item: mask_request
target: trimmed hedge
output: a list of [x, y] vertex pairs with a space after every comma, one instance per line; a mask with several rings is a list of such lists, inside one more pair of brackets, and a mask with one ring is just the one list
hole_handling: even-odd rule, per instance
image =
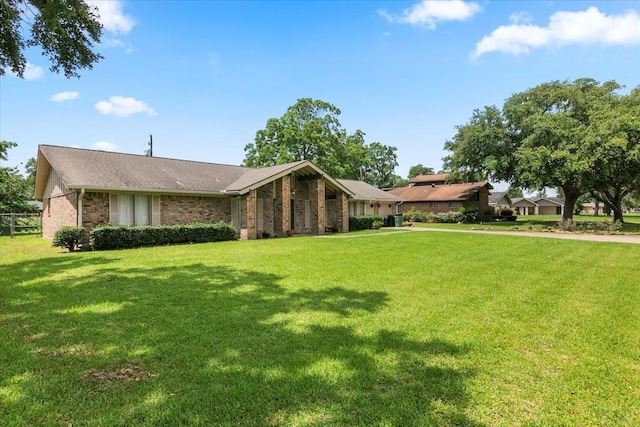
[[122, 249], [149, 246], [156, 246], [172, 244], [195, 243], [226, 241], [236, 239], [236, 232], [234, 226], [220, 221], [219, 222], [206, 224], [202, 223], [197, 223], [162, 226], [125, 226], [109, 225], [96, 227], [90, 231], [90, 245], [95, 250]]
[[383, 218], [378, 215], [365, 215], [363, 216], [353, 216], [349, 217], [349, 231], [354, 231], [373, 228], [374, 222], [378, 222], [383, 223]]

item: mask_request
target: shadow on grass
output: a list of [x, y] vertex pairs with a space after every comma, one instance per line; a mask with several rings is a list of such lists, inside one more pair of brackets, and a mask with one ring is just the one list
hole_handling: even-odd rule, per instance
[[[19, 423], [126, 425], [307, 425], [477, 425], [465, 415], [468, 402], [464, 383], [474, 374], [458, 360], [465, 349], [443, 340], [417, 341], [396, 330], [368, 328], [365, 321], [389, 302], [385, 292], [361, 292], [338, 287], [322, 288], [322, 284], [307, 283], [308, 289], [290, 289], [280, 283], [283, 277], [260, 272], [197, 264], [179, 268], [119, 269], [115, 260], [76, 257], [67, 259], [55, 258], [23, 263], [0, 270], [0, 274], [11, 279], [1, 287], [0, 419], [9, 424]], [[96, 267], [87, 277], [45, 276], [47, 271], [65, 272], [90, 264]]]

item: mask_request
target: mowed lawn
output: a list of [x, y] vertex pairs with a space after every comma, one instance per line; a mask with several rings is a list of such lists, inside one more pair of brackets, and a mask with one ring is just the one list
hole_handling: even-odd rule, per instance
[[302, 237], [99, 252], [65, 253], [39, 237], [0, 238], [0, 425], [363, 425], [414, 426], [447, 425], [557, 425], [640, 426], [640, 245], [473, 234], [400, 232], [395, 234], [337, 238]]

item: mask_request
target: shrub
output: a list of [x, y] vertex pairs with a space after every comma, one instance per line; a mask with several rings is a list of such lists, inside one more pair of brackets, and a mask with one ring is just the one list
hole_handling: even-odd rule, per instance
[[513, 216], [513, 210], [504, 208], [506, 209], [504, 209], [500, 210], [499, 215], [503, 217], [509, 217]]
[[77, 245], [81, 242], [84, 231], [84, 227], [74, 226], [63, 226], [55, 232], [54, 237], [52, 242], [52, 246], [57, 247], [62, 247], [67, 248], [70, 252], [74, 251]]
[[353, 216], [349, 217], [349, 230], [354, 231], [373, 228], [374, 222], [378, 221], [382, 223], [383, 221], [382, 217], [378, 215], [366, 215], [362, 216]]
[[459, 211], [462, 217], [461, 221], [464, 223], [473, 223], [478, 222], [480, 218], [480, 214], [478, 208], [471, 206], [469, 207], [461, 207]]
[[415, 206], [410, 208], [410, 209], [403, 213], [403, 219], [404, 221], [413, 222], [427, 222], [427, 214], [420, 210], [418, 210]]
[[220, 221], [215, 223], [196, 223], [165, 226], [123, 226], [111, 225], [96, 227], [90, 232], [90, 244], [94, 250], [121, 249], [148, 246], [157, 246], [171, 244], [212, 242], [234, 240], [236, 239], [236, 231], [232, 225]]
[[440, 223], [457, 223], [462, 221], [462, 213], [460, 212], [455, 212], [449, 211], [451, 212], [439, 213], [434, 215], [434, 221]]

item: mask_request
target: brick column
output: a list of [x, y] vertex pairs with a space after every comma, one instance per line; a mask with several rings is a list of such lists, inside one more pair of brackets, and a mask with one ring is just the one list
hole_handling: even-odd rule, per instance
[[317, 226], [317, 234], [321, 235], [325, 234], [326, 220], [325, 216], [326, 212], [325, 202], [326, 204], [325, 195], [325, 182], [322, 178], [317, 180], [315, 185], [316, 189], [316, 198]]
[[247, 220], [246, 224], [247, 228], [247, 239], [251, 240], [256, 238], [256, 217], [257, 213], [256, 202], [256, 190], [254, 189], [248, 193], [246, 201], [247, 205]]
[[290, 203], [291, 197], [291, 177], [288, 175], [281, 178], [282, 182], [280, 198], [281, 198], [282, 209], [281, 210], [281, 219], [282, 229], [277, 231], [281, 236], [286, 235], [286, 231], [291, 228], [290, 222], [291, 214], [291, 207]]
[[339, 199], [341, 203], [342, 223], [342, 232], [348, 232], [349, 230], [349, 208], [347, 195], [344, 193], [340, 193]]

